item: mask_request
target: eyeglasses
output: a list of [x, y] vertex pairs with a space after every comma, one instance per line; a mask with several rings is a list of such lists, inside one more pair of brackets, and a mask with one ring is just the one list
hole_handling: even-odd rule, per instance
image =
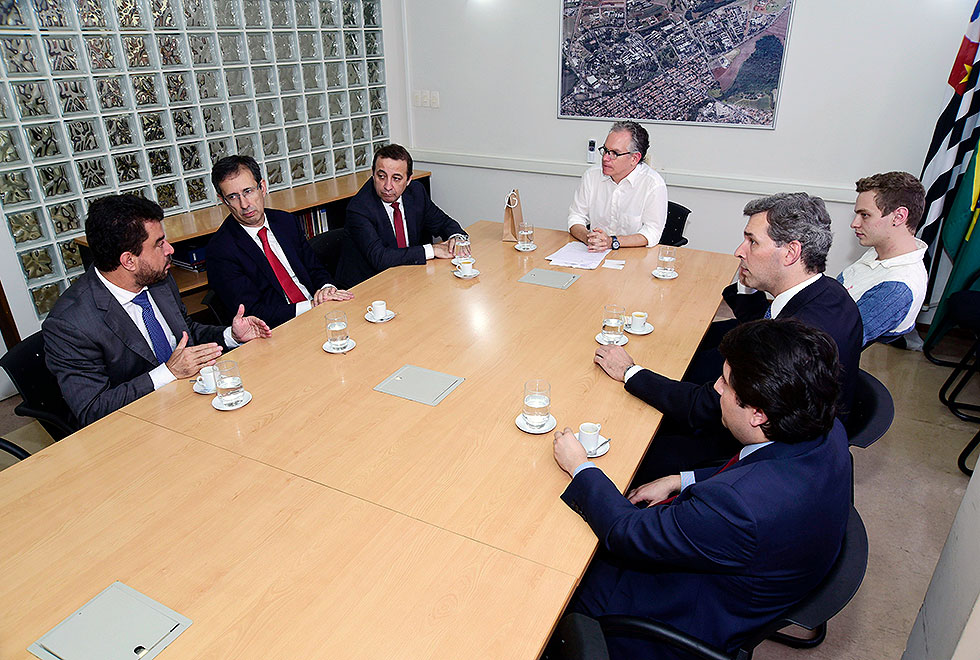
[[249, 199], [253, 198], [255, 194], [261, 191], [260, 188], [247, 188], [238, 193], [233, 193], [223, 196], [224, 200], [229, 203], [238, 203], [242, 197]]
[[598, 150], [602, 156], [611, 155], [614, 159], [622, 156], [628, 155], [636, 152], [618, 152], [608, 149], [604, 146], [598, 148]]

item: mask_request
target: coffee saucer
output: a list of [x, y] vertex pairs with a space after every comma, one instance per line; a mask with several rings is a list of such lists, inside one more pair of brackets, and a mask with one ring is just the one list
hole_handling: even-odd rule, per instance
[[229, 405], [222, 403], [220, 397], [216, 396], [212, 399], [211, 403], [214, 408], [220, 411], [228, 411], [235, 410], [244, 406], [250, 402], [253, 398], [251, 393], [246, 390], [245, 389], [243, 398], [238, 403], [231, 405]]
[[454, 257], [451, 261], [451, 263], [455, 266], [459, 266], [459, 264], [461, 257]]
[[622, 346], [628, 343], [629, 338], [624, 335], [622, 336], [622, 340], [617, 342], [610, 342], [604, 338], [602, 332], [600, 332], [595, 336], [595, 340], [602, 345], [613, 345]]
[[[609, 451], [610, 445], [610, 439], [605, 437], [600, 434], [599, 436], [600, 442], [595, 452], [586, 452], [587, 458], [595, 458], [603, 456]], [[579, 432], [575, 432], [574, 434], [577, 440], [579, 439]]]
[[471, 279], [476, 277], [480, 274], [480, 270], [474, 269], [470, 275], [464, 275], [458, 270], [453, 270], [453, 275], [459, 278], [464, 280]]
[[626, 332], [635, 335], [641, 336], [649, 334], [654, 331], [654, 326], [647, 321], [643, 326], [635, 330], [628, 324], [624, 326]]
[[515, 420], [515, 422], [518, 428], [523, 431], [530, 434], [543, 434], [551, 431], [555, 429], [557, 425], [557, 420], [553, 415], [549, 415], [548, 421], [539, 429], [532, 429], [525, 424], [523, 414], [519, 414]]
[[524, 252], [528, 252], [536, 250], [537, 248], [536, 244], [532, 243], [524, 245], [522, 245], [519, 243], [514, 246], [516, 250]]
[[196, 380], [193, 384], [193, 391], [199, 394], [206, 395], [213, 395], [216, 393], [216, 389], [206, 389], [204, 385], [200, 380]]
[[678, 275], [677, 271], [665, 271], [658, 268], [654, 270], [651, 274], [658, 279], [669, 280], [675, 279]]
[[349, 338], [347, 343], [345, 347], [341, 349], [334, 349], [329, 346], [329, 342], [325, 342], [322, 346], [323, 350], [329, 353], [336, 354], [342, 354], [348, 352], [353, 349], [356, 345], [356, 343], [353, 339]]
[[364, 319], [372, 323], [384, 323], [389, 321], [395, 317], [396, 313], [391, 310], [386, 310], [386, 314], [384, 318], [379, 320], [375, 319], [373, 311], [368, 310], [365, 315]]

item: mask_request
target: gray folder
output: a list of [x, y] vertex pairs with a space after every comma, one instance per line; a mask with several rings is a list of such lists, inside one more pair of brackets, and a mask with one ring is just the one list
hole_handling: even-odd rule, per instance
[[436, 405], [466, 379], [411, 365], [405, 365], [384, 380], [374, 388], [375, 390], [432, 406]]
[[518, 280], [518, 282], [534, 284], [561, 289], [566, 289], [580, 277], [580, 275], [551, 270], [540, 268], [534, 268]]
[[35, 656], [44, 660], [148, 660], [157, 655], [189, 626], [192, 621], [118, 581], [93, 598], [27, 648]]

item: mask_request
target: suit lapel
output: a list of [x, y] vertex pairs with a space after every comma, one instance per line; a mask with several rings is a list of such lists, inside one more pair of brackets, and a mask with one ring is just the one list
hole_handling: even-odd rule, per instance
[[282, 288], [264, 252], [237, 221], [230, 217], [225, 221], [230, 223], [229, 230], [241, 254], [253, 263], [255, 272], [261, 273], [267, 281], [267, 285], [278, 290]]
[[803, 307], [809, 304], [812, 300], [820, 295], [824, 292], [826, 285], [825, 276], [822, 275], [820, 279], [811, 284], [800, 291], [789, 300], [780, 312], [779, 318], [788, 318], [793, 316]]
[[[171, 277], [169, 274], [165, 280], [149, 287], [149, 292], [175, 337], [176, 341], [180, 341], [182, 332], [186, 331], [190, 334], [186, 321], [180, 311], [180, 305], [174, 295], [174, 289], [170, 284]], [[194, 338], [189, 336], [189, 345], [194, 344]]]
[[95, 305], [102, 312], [107, 326], [117, 337], [121, 342], [152, 365], [156, 366], [158, 362], [149, 344], [143, 336], [131, 318], [95, 274], [94, 267], [90, 270], [91, 276], [91, 290]]

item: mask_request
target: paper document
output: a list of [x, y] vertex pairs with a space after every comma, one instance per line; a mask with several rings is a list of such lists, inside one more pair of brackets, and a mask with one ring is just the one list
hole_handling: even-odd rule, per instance
[[602, 266], [602, 267], [611, 269], [622, 270], [625, 265], [625, 260], [618, 260], [606, 259]]
[[600, 252], [589, 252], [587, 246], [583, 243], [577, 241], [570, 242], [554, 253], [546, 257], [554, 266], [570, 267], [588, 269], [594, 269], [598, 268], [603, 259], [611, 250], [607, 250]]

